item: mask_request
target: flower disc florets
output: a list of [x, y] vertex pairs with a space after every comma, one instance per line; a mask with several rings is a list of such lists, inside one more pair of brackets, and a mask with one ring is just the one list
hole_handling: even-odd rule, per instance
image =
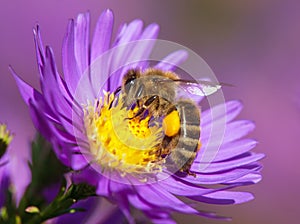
[[12, 141], [13, 137], [13, 135], [9, 132], [11, 131], [7, 130], [7, 126], [3, 124], [0, 124], [0, 158], [2, 157], [11, 141]]
[[123, 176], [129, 173], [132, 175], [139, 174], [146, 174], [160, 172], [165, 161], [160, 156], [160, 149], [159, 147], [162, 134], [162, 128], [158, 125], [149, 126], [150, 119], [149, 115], [141, 119], [139, 118], [128, 119], [136, 113], [137, 108], [131, 109], [124, 107], [122, 95], [121, 94], [116, 105], [113, 104], [115, 99], [114, 94], [105, 93], [104, 99], [96, 100], [95, 106], [90, 105], [86, 107], [84, 119], [86, 131], [90, 146], [90, 151], [94, 157], [96, 163], [100, 165], [102, 169], [116, 170]]

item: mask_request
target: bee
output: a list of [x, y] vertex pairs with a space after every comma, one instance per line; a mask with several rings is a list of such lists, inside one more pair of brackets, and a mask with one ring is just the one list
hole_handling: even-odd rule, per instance
[[142, 118], [146, 112], [152, 117], [162, 119], [162, 124], [164, 136], [160, 145], [158, 154], [162, 158], [166, 158], [170, 163], [170, 168], [176, 172], [179, 171], [182, 173], [195, 176], [190, 170], [192, 164], [200, 147], [200, 111], [197, 105], [191, 99], [178, 99], [177, 93], [180, 85], [187, 85], [189, 93], [203, 96], [211, 94], [221, 87], [219, 84], [213, 85], [209, 82], [203, 81], [201, 88], [198, 82], [180, 79], [176, 73], [169, 71], [163, 71], [155, 68], [151, 68], [144, 71], [137, 69], [132, 69], [127, 71], [122, 80], [122, 85], [114, 93], [121, 91], [124, 96], [124, 104], [128, 107], [135, 105], [138, 109], [134, 116], [127, 119], [131, 119], [139, 117]]

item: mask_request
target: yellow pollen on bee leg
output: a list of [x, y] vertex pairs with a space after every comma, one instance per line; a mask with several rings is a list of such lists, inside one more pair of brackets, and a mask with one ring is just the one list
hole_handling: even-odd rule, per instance
[[180, 128], [180, 119], [179, 114], [177, 110], [174, 110], [166, 116], [163, 120], [163, 128], [165, 135], [171, 137], [175, 135], [179, 132]]
[[197, 146], [197, 151], [195, 152], [199, 152], [202, 146], [202, 144], [200, 140], [199, 139]]

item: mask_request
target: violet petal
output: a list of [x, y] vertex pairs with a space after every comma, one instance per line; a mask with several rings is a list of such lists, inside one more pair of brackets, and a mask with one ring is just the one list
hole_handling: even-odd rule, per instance
[[93, 61], [98, 57], [104, 52], [109, 49], [112, 33], [114, 19], [112, 11], [108, 9], [109, 10], [104, 11], [99, 18], [97, 23], [96, 26], [93, 38], [91, 50], [91, 61]]
[[206, 196], [188, 197], [190, 199], [210, 204], [238, 204], [247, 202], [254, 199], [252, 198], [254, 198], [252, 194], [247, 192], [224, 191], [223, 191], [219, 191], [204, 195]]
[[74, 94], [76, 90], [81, 74], [80, 73], [76, 62], [74, 44], [75, 39], [74, 35], [74, 22], [72, 19], [69, 23], [68, 28], [66, 35], [64, 39], [62, 51], [62, 56], [64, 76], [66, 82], [71, 93]]
[[161, 69], [166, 71], [173, 70], [176, 66], [180, 65], [180, 63], [184, 62], [187, 58], [188, 57], [188, 53], [184, 50], [179, 50], [170, 54], [159, 62], [155, 67], [156, 68]]
[[90, 17], [89, 13], [83, 13], [85, 14], [80, 14], [78, 15], [75, 23], [74, 32], [74, 51], [75, 57], [78, 67], [79, 75], [81, 76], [87, 68], [88, 67], [89, 53], [89, 34], [90, 30], [89, 29], [90, 21]]

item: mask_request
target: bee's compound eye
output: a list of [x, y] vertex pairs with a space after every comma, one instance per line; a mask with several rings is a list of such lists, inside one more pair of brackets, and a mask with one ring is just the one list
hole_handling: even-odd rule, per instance
[[134, 75], [136, 74], [132, 75], [126, 80], [125, 85], [135, 82], [133, 81], [136, 80], [136, 75]]
[[125, 91], [128, 93], [130, 90], [131, 87], [135, 85], [136, 77], [134, 74], [133, 76], [132, 76], [128, 79], [126, 80], [125, 85]]
[[179, 132], [180, 128], [180, 119], [179, 114], [177, 110], [174, 110], [166, 116], [163, 120], [163, 128], [165, 135], [169, 136], [170, 137], [174, 136]]

